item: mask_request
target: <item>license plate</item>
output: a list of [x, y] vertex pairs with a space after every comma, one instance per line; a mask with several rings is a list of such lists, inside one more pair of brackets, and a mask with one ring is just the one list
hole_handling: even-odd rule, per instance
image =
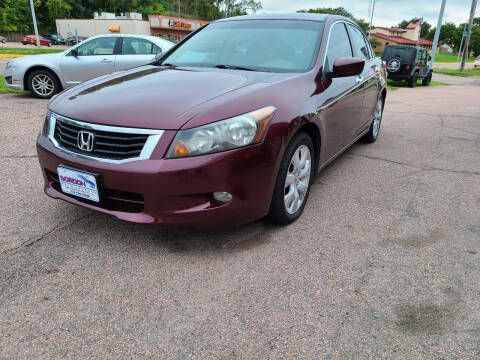
[[96, 202], [99, 202], [99, 194], [96, 177], [93, 174], [69, 168], [62, 166], [58, 166], [57, 170], [62, 191], [67, 194], [73, 195], [79, 197]]

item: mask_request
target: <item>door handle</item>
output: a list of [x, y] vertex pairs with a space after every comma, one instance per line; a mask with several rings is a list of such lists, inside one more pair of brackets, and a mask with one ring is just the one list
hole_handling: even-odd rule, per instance
[[103, 59], [99, 62], [105, 63], [109, 63], [113, 61], [109, 59], [108, 59]]
[[356, 84], [358, 84], [362, 82], [363, 81], [363, 77], [364, 76], [360, 75], [356, 78]]

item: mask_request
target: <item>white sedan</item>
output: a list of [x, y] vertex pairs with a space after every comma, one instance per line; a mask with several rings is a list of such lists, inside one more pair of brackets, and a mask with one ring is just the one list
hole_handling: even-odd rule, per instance
[[96, 77], [150, 63], [154, 60], [158, 54], [165, 52], [175, 45], [171, 42], [154, 36], [118, 34], [109, 34], [90, 38], [61, 53], [34, 55], [15, 59], [7, 63], [4, 76], [6, 85], [13, 89], [28, 90], [36, 97], [47, 99], [66, 88]]
[[480, 55], [478, 56], [477, 56], [474, 62], [474, 66], [475, 68], [480, 66]]

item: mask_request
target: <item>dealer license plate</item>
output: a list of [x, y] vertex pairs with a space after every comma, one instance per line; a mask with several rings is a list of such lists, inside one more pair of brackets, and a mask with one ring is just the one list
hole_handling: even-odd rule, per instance
[[93, 174], [69, 168], [62, 166], [58, 166], [57, 170], [62, 191], [67, 194], [73, 195], [79, 197], [96, 202], [99, 202], [99, 194], [96, 177]]

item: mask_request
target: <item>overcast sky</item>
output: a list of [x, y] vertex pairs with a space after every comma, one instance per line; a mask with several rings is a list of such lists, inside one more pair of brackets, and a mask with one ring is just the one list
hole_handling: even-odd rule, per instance
[[[404, 19], [410, 19], [414, 17], [422, 17], [434, 26], [436, 26], [441, 3], [441, 0], [377, 0], [375, 10], [373, 23], [377, 26], [389, 26], [396, 25]], [[258, 13], [281, 13], [296, 12], [297, 10], [322, 7], [337, 7], [341, 6], [351, 12], [355, 16], [361, 18], [368, 19], [368, 12], [369, 0], [261, 0], [263, 7]], [[444, 21], [459, 23], [467, 22], [469, 16], [471, 4], [471, 0], [447, 0], [444, 17]], [[479, 5], [475, 16], [479, 16]]]

